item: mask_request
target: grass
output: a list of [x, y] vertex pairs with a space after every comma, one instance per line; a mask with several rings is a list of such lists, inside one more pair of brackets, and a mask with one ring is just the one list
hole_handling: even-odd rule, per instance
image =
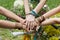
[[[0, 6], [2, 6], [10, 10], [12, 10], [13, 6], [13, 4], [14, 0], [0, 0]], [[5, 19], [5, 16], [0, 15], [0, 19]]]
[[59, 4], [60, 6], [60, 0], [52, 0], [54, 1], [50, 0], [47, 0], [47, 3], [51, 9], [58, 6]]

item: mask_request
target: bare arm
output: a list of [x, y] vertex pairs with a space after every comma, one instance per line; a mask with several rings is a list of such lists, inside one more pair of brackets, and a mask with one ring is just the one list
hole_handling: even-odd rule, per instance
[[60, 6], [57, 7], [49, 11], [43, 15], [41, 16], [45, 16], [43, 17], [48, 18], [54, 15], [55, 15], [55, 14], [60, 12]]
[[5, 20], [0, 20], [0, 28], [11, 28], [12, 29], [23, 28], [23, 25], [21, 23], [13, 22]]
[[[60, 12], [60, 6], [58, 6], [58, 7], [53, 9], [49, 11], [43, 15], [37, 18], [38, 22], [40, 23], [44, 21], [44, 20], [57, 13]], [[51, 24], [53, 23], [55, 19], [50, 19], [52, 20], [49, 19], [45, 21], [45, 25], [46, 23], [48, 24], [52, 23]], [[50, 21], [51, 21], [51, 22], [50, 23]]]
[[19, 17], [14, 13], [0, 6], [0, 12], [1, 14], [13, 19], [20, 22], [24, 20], [23, 19]]
[[47, 0], [40, 0], [39, 4], [38, 4], [34, 10], [37, 14], [38, 13], [44, 5], [46, 1]]
[[[42, 16], [46, 17], [44, 18], [49, 18], [51, 16], [55, 15], [55, 14], [60, 12], [60, 6], [58, 6], [58, 7], [51, 10]], [[52, 18], [48, 19], [42, 22], [41, 25], [46, 25], [56, 23], [60, 23], [60, 18]]]
[[29, 4], [28, 0], [24, 0], [24, 2], [25, 12], [27, 15], [30, 11]]
[[53, 9], [49, 11], [43, 15], [37, 18], [39, 20], [43, 19], [42, 20], [44, 19], [42, 18], [43, 16], [44, 18], [45, 19], [50, 17], [54, 15], [55, 15], [55, 14], [60, 12], [60, 6], [58, 6], [58, 7]]
[[[36, 21], [35, 23], [35, 17], [34, 16], [29, 14], [30, 12], [30, 10], [28, 0], [24, 0], [24, 4], [26, 17], [26, 22], [27, 30], [28, 30], [32, 29], [35, 25]], [[27, 14], [28, 14], [28, 15], [27, 16]]]
[[47, 19], [41, 23], [41, 25], [45, 25], [56, 24], [60, 24], [60, 18], [51, 18]]

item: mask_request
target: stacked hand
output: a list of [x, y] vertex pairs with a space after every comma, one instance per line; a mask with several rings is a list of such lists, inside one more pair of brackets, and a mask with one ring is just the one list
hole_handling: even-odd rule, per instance
[[36, 21], [34, 16], [32, 15], [27, 15], [26, 18], [26, 27], [28, 32], [33, 31], [31, 30], [35, 28], [34, 27], [38, 26], [38, 23]]
[[[45, 16], [43, 16], [36, 18], [32, 15], [30, 14], [31, 15], [26, 15], [26, 19], [21, 21], [22, 24], [24, 25], [23, 28], [24, 29], [28, 32], [33, 31], [31, 30], [36, 31], [39, 29], [37, 29], [39, 26], [41, 22], [45, 20], [44, 17]], [[23, 22], [22, 23], [22, 21], [23, 21]]]

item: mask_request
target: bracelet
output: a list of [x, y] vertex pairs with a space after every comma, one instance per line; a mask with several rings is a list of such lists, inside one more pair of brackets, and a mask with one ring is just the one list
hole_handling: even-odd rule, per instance
[[32, 10], [29, 14], [25, 14], [28, 15], [32, 15], [36, 17], [40, 17], [39, 16], [36, 12]]
[[33, 10], [32, 9], [31, 13], [33, 16], [38, 17], [39, 15]]

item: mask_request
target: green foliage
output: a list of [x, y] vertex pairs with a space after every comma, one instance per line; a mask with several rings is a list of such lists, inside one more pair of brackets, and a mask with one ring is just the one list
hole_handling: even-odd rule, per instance
[[56, 34], [56, 36], [60, 34], [60, 30], [56, 29], [49, 25], [50, 26], [46, 26], [44, 29], [44, 30], [47, 34], [49, 36], [55, 36]]
[[13, 6], [13, 4], [14, 0], [0, 0], [0, 6], [2, 6], [10, 10]]
[[[12, 10], [13, 6], [13, 4], [14, 0], [0, 0], [0, 6], [2, 6], [10, 10]], [[0, 19], [5, 19], [5, 17], [1, 15], [0, 14]]]
[[52, 0], [54, 1], [51, 0], [47, 0], [47, 3], [50, 8], [51, 9], [58, 6], [59, 4], [60, 6], [60, 0], [56, 1], [58, 0]]
[[52, 37], [50, 37], [49, 40], [59, 40], [59, 38], [54, 36]]

